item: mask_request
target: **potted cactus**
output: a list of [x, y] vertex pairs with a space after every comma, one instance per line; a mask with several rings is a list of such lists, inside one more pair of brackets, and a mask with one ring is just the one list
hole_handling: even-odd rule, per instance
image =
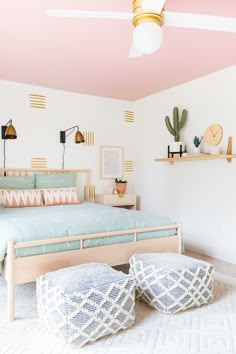
[[116, 190], [118, 194], [125, 194], [126, 188], [126, 186], [128, 182], [125, 180], [120, 179], [116, 178], [115, 180], [116, 186]]
[[187, 118], [187, 110], [185, 109], [184, 108], [181, 115], [181, 119], [179, 116], [179, 112], [178, 107], [174, 107], [173, 110], [173, 127], [171, 124], [170, 119], [167, 115], [165, 118], [165, 123], [168, 130], [174, 137], [174, 139], [175, 143], [171, 144], [170, 150], [173, 151], [179, 151], [180, 149], [180, 145], [182, 145], [182, 147], [183, 151], [185, 147], [183, 142], [180, 142], [180, 131], [184, 126], [186, 122]]

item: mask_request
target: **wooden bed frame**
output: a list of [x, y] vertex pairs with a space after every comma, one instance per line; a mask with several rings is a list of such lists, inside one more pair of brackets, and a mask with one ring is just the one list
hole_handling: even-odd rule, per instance
[[[8, 242], [7, 251], [3, 264], [3, 275], [7, 282], [8, 320], [13, 322], [15, 314], [15, 285], [34, 281], [42, 274], [62, 268], [89, 262], [99, 262], [106, 263], [112, 266], [128, 263], [131, 256], [136, 253], [157, 252], [166, 252], [181, 253], [182, 249], [182, 237], [181, 224], [177, 223], [172, 225], [143, 228], [138, 229], [117, 231], [76, 236], [64, 237], [42, 240], [16, 243], [13, 241]], [[21, 248], [65, 242], [70, 241], [80, 241], [80, 249], [76, 250], [72, 250], [55, 253], [51, 253], [15, 258], [15, 250]], [[63, 170], [47, 169], [1, 169], [0, 167], [0, 175], [13, 176], [26, 176], [35, 172], [46, 173], [63, 173], [70, 172], [83, 173], [86, 175], [85, 192], [85, 199], [89, 201], [89, 190], [91, 173], [90, 169], [67, 169]], [[83, 240], [120, 235], [133, 234], [133, 241], [131, 242], [89, 248], [83, 249]], [[176, 234], [172, 236], [153, 239], [141, 240], [137, 241], [137, 233], [161, 230], [169, 230], [176, 229]]]

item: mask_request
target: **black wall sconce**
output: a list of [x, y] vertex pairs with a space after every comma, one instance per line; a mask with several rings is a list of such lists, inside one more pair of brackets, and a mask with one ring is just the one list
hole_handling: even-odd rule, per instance
[[6, 140], [11, 139], [16, 139], [17, 137], [16, 129], [15, 128], [12, 124], [12, 119], [10, 119], [5, 125], [1, 126], [1, 137], [4, 141], [4, 149], [3, 153], [4, 157], [3, 164], [3, 168], [5, 168], [6, 157], [6, 153], [5, 144]]
[[70, 135], [76, 130], [75, 139], [75, 143], [84, 143], [85, 141], [83, 134], [79, 131], [79, 127], [78, 126], [74, 126], [70, 128], [69, 128], [64, 131], [60, 131], [60, 143], [64, 144], [63, 145], [63, 150], [62, 165], [62, 169], [64, 169], [64, 164], [65, 148], [66, 138]]

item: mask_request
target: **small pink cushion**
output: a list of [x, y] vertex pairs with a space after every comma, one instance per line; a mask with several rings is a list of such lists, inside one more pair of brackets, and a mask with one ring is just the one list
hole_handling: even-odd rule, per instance
[[37, 190], [4, 190], [4, 207], [8, 208], [27, 207], [38, 207], [43, 206], [43, 203], [41, 191]]
[[66, 188], [64, 189], [55, 189], [43, 190], [43, 194], [45, 206], [61, 205], [68, 204], [80, 204], [80, 201], [77, 194], [76, 188]]

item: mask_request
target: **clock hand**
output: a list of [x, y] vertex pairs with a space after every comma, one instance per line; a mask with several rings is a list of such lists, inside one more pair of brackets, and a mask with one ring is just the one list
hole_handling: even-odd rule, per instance
[[214, 137], [218, 134], [219, 130], [217, 130], [217, 131], [214, 136]]
[[210, 130], [214, 138], [214, 134], [210, 126]]

